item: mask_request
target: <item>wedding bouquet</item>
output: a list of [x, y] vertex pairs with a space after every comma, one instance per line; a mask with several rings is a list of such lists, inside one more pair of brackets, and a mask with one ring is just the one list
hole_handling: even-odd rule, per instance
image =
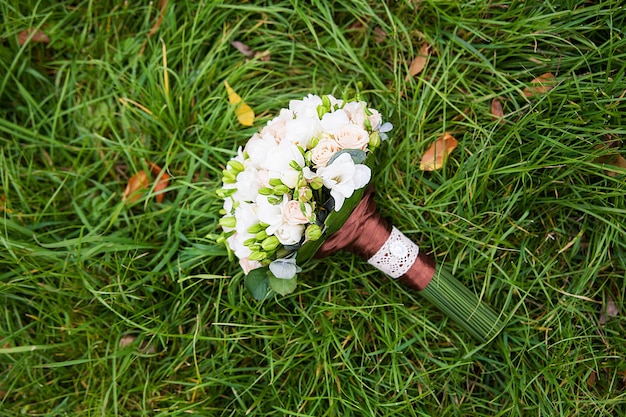
[[378, 215], [373, 199], [373, 188], [368, 186], [372, 175], [373, 153], [393, 128], [389, 122], [384, 123], [381, 114], [359, 99], [341, 100], [329, 95], [309, 95], [301, 100], [294, 100], [248, 141], [228, 163], [223, 172], [223, 186], [218, 193], [224, 201], [220, 224], [223, 231], [219, 239], [226, 244], [229, 253], [237, 257], [246, 277], [246, 285], [256, 299], [263, 299], [273, 292], [284, 295], [294, 291], [302, 264], [313, 257], [323, 257], [341, 250], [347, 250], [357, 254], [388, 275], [419, 291], [462, 327], [481, 341], [488, 340], [500, 330], [501, 326], [497, 315], [443, 268], [436, 268], [433, 259], [420, 251], [418, 246]]

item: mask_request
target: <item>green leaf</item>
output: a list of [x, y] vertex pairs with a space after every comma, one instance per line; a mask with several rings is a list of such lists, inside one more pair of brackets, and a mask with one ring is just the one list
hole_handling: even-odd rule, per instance
[[361, 164], [365, 161], [367, 157], [367, 153], [365, 151], [358, 149], [344, 149], [335, 153], [328, 161], [327, 166], [331, 164], [335, 160], [342, 154], [347, 153], [351, 156], [354, 163], [357, 164]]
[[249, 272], [245, 277], [245, 284], [247, 288], [250, 292], [253, 297], [257, 300], [262, 300], [266, 298], [268, 294], [269, 286], [268, 268], [258, 268]]
[[295, 289], [297, 285], [297, 278], [295, 277], [291, 279], [283, 279], [274, 277], [270, 272], [269, 281], [270, 287], [277, 293], [284, 296], [284, 295], [292, 293]]

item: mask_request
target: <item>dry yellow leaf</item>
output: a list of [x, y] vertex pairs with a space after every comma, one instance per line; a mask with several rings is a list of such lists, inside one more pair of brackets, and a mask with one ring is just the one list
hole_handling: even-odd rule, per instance
[[241, 125], [246, 126], [252, 126], [254, 121], [254, 112], [250, 106], [245, 103], [242, 99], [230, 86], [227, 81], [224, 81], [224, 84], [227, 90], [230, 104], [237, 105], [235, 113]]
[[458, 143], [454, 137], [447, 132], [446, 132], [436, 140], [427, 150], [423, 155], [420, 164], [420, 170], [427, 171], [432, 171], [440, 169], [444, 164], [451, 152], [457, 147]]
[[409, 81], [410, 77], [415, 76], [422, 72], [426, 64], [429, 57], [429, 53], [431, 46], [427, 43], [423, 43], [420, 48], [420, 50], [417, 57], [414, 58], [409, 68], [409, 74], [406, 76], [405, 81]]
[[532, 97], [536, 95], [544, 94], [551, 90], [554, 86], [555, 82], [555, 78], [554, 74], [550, 73], [544, 73], [530, 82], [531, 85], [527, 87], [523, 90], [523, 95], [526, 97]]
[[36, 30], [33, 28], [20, 32], [17, 36], [19, 45], [24, 45], [28, 41], [29, 37], [33, 43], [49, 43], [50, 41], [49, 37], [41, 30]]

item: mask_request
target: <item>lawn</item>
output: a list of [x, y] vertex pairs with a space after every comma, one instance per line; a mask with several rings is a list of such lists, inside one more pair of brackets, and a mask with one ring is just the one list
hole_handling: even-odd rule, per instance
[[[270, 415], [311, 416], [617, 416], [626, 414], [626, 321], [624, 317], [626, 258], [626, 13], [620, 1], [338, 1], [30, 1], [0, 1], [0, 416], [205, 416]], [[488, 344], [475, 341], [418, 293], [388, 279], [357, 256], [339, 254], [305, 264], [295, 293], [256, 301], [246, 290], [242, 271], [219, 242], [221, 171], [240, 146], [290, 102], [308, 94], [359, 95], [395, 126], [377, 153], [373, 178], [380, 212], [503, 316], [506, 328]], [[447, 131], [459, 144], [440, 170], [422, 171], [419, 164], [426, 148]], [[243, 126], [228, 99], [225, 80], [255, 112], [254, 126]], [[128, 183], [140, 170], [148, 174], [148, 186], [137, 199], [123, 197]], [[411, 63], [421, 52], [423, 68], [411, 75]], [[169, 175], [166, 189], [155, 188]]]

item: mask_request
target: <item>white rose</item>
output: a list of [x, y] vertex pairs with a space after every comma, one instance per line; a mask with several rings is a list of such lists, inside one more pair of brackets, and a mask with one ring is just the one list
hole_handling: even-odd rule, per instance
[[300, 224], [296, 225], [292, 225], [287, 223], [283, 223], [274, 233], [282, 245], [294, 245], [300, 242], [305, 230], [305, 226]]
[[[312, 214], [312, 209], [310, 204], [306, 203], [302, 203], [296, 200], [289, 200], [283, 207], [283, 218], [284, 222], [291, 225], [306, 224], [310, 223], [309, 219]], [[302, 209], [302, 208], [304, 208], [304, 213]]]
[[345, 153], [338, 156], [329, 166], [318, 169], [316, 175], [323, 179], [323, 185], [329, 189], [331, 194], [335, 201], [335, 210], [339, 211], [343, 205], [345, 199], [351, 197], [355, 190], [364, 187], [369, 181], [371, 177], [371, 170], [366, 165], [360, 164], [355, 164], [349, 154]]
[[311, 159], [314, 164], [316, 168], [318, 168], [326, 166], [328, 161], [335, 153], [341, 149], [338, 144], [334, 139], [330, 138], [322, 138], [315, 147], [311, 149]]
[[320, 123], [325, 132], [334, 132], [344, 127], [351, 123], [346, 112], [340, 109], [336, 111], [327, 113], [323, 115]]
[[333, 134], [341, 149], [358, 149], [365, 150], [369, 143], [369, 133], [365, 129], [353, 124], [349, 124]]

